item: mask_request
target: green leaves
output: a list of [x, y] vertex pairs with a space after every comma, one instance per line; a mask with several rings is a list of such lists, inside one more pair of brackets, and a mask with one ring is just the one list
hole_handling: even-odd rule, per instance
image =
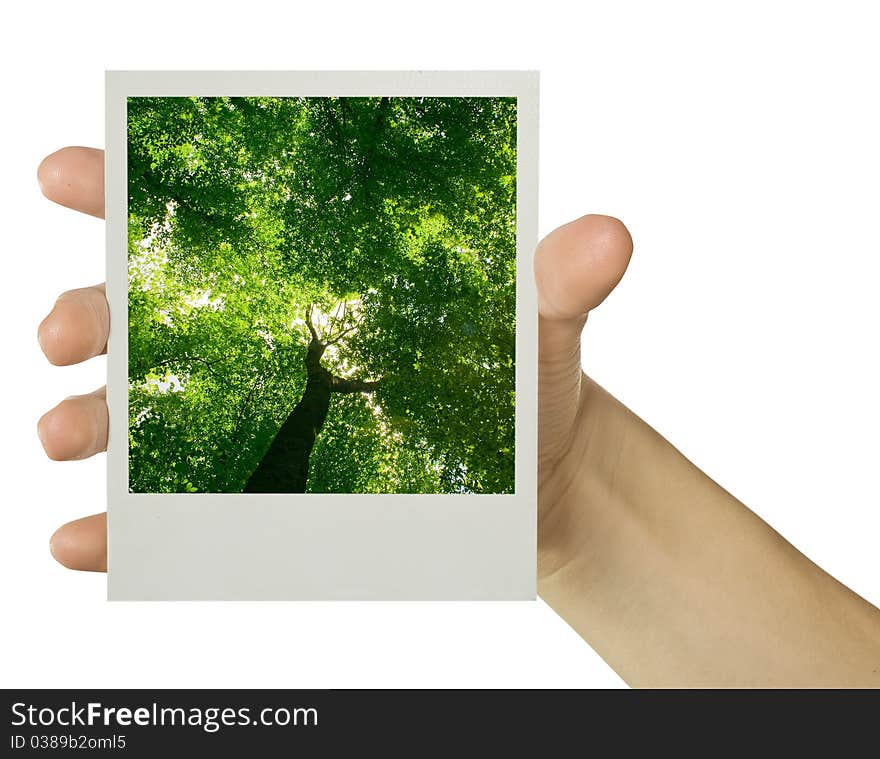
[[513, 492], [514, 426], [516, 101], [510, 98], [132, 98], [129, 102], [129, 329], [131, 488], [140, 492], [238, 492], [301, 395], [305, 384], [303, 362], [308, 336], [302, 317], [311, 302], [327, 312], [342, 301], [358, 303], [357, 325], [325, 354], [324, 365], [340, 376], [384, 380], [375, 393], [336, 394], [311, 456], [308, 489], [313, 492]]

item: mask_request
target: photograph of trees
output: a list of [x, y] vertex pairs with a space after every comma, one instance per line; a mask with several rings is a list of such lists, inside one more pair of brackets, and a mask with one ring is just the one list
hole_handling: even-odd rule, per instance
[[344, 98], [137, 98], [128, 98], [128, 213], [129, 487], [132, 492], [297, 493], [511, 493], [514, 489], [516, 250], [516, 98]]

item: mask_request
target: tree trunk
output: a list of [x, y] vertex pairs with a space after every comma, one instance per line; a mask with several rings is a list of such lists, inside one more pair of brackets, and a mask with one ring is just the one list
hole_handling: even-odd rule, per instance
[[307, 383], [303, 396], [283, 424], [244, 487], [244, 493], [306, 493], [310, 455], [316, 439], [324, 423], [329, 407], [331, 393], [371, 392], [378, 386], [379, 382], [366, 382], [355, 379], [343, 379], [333, 375], [321, 365], [320, 361], [326, 346], [313, 338], [308, 348], [306, 357]]

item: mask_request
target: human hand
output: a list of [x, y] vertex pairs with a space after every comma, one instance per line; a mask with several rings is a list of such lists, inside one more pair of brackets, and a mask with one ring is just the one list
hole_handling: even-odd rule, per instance
[[[39, 326], [38, 338], [43, 351], [51, 363], [59, 366], [79, 363], [105, 353], [109, 329], [109, 309], [103, 284], [65, 292], [59, 297], [50, 313]], [[38, 434], [48, 456], [56, 461], [85, 459], [106, 450], [108, 423], [105, 387], [87, 395], [67, 398], [41, 417], [38, 423]], [[99, 218], [104, 218], [104, 151], [71, 146], [44, 158], [38, 169], [38, 181], [46, 197], [62, 205]], [[106, 513], [102, 513], [69, 522], [55, 532], [50, 542], [51, 553], [64, 566], [78, 570], [107, 571]]]
[[[548, 525], [564, 525], [566, 520], [549, 519], [545, 516], [574, 506], [564, 498], [572, 477], [579, 470], [588, 426], [581, 423], [583, 415], [589, 413], [590, 383], [582, 374], [580, 362], [580, 337], [588, 312], [604, 300], [624, 274], [632, 249], [631, 237], [621, 222], [608, 216], [585, 216], [552, 232], [537, 248], [535, 264], [539, 306], [539, 507], [540, 514], [539, 569], [545, 571], [559, 562], [559, 553], [548, 549], [560, 545], [560, 537]], [[53, 365], [77, 364], [105, 352], [109, 329], [109, 311], [103, 284], [63, 293], [37, 332], [43, 351]], [[90, 394], [66, 399], [42, 417], [38, 425], [39, 436], [49, 457], [56, 460], [84, 459], [106, 450], [108, 418], [104, 387]], [[50, 200], [81, 212], [104, 218], [103, 151], [72, 146], [49, 155], [39, 166], [38, 177], [42, 191]], [[52, 555], [67, 568], [91, 571], [106, 571], [106, 514], [96, 514], [63, 525], [51, 538]]]

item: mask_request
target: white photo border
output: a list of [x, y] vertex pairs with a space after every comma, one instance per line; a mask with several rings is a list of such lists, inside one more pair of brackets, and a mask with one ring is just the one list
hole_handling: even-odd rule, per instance
[[[537, 240], [538, 132], [538, 72], [521, 71], [107, 71], [106, 76], [106, 203], [107, 293], [112, 318], [108, 349], [108, 599], [113, 600], [501, 600], [534, 599], [536, 590], [537, 455], [537, 298], [531, 262]], [[515, 493], [511, 494], [148, 494], [128, 492], [128, 446], [127, 97], [273, 96], [517, 97], [517, 188]]]

